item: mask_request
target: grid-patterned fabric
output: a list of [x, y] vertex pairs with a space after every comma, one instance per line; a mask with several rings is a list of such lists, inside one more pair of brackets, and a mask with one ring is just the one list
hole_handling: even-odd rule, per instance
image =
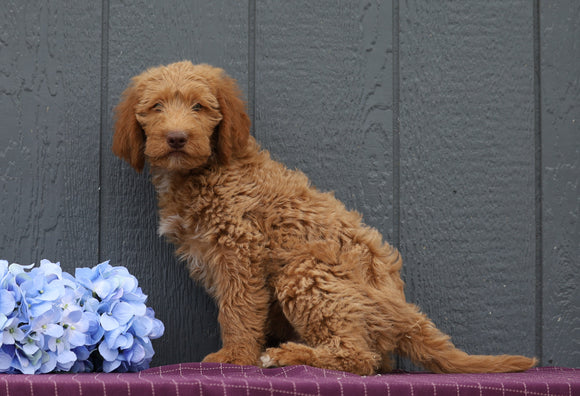
[[518, 395], [580, 395], [580, 369], [560, 368], [536, 368], [524, 373], [498, 374], [460, 374], [396, 373], [364, 377], [346, 373], [303, 366], [295, 366], [272, 369], [261, 369], [256, 367], [214, 364], [189, 363], [153, 368], [140, 373], [106, 374], [0, 375], [0, 395], [21, 396], [31, 395], [38, 396], [59, 395], [63, 396], [122, 395], [144, 396], [149, 395], [247, 395], [394, 395], [440, 395]]

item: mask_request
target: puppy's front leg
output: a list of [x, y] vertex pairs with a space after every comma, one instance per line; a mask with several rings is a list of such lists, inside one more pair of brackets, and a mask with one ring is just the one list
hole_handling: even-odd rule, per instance
[[210, 362], [229, 363], [243, 365], [257, 365], [265, 342], [265, 328], [269, 303], [269, 296], [261, 276], [254, 276], [248, 271], [235, 272], [236, 268], [231, 268], [225, 273], [220, 271], [221, 279], [217, 279], [216, 296], [219, 309], [218, 321], [221, 329], [222, 349], [205, 357], [204, 362]]

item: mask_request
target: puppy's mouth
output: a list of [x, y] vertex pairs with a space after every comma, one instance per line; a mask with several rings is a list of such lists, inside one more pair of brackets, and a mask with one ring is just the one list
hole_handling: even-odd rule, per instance
[[175, 150], [168, 150], [164, 152], [158, 153], [153, 154], [155, 155], [148, 155], [149, 161], [154, 163], [159, 162], [171, 160], [176, 159], [174, 160], [180, 159], [182, 160], [187, 158], [190, 156], [186, 152], [180, 149]]
[[202, 166], [207, 163], [209, 156], [201, 155], [192, 155], [181, 149], [177, 149], [168, 151], [162, 155], [148, 158], [152, 165], [170, 170], [191, 170]]
[[195, 163], [196, 158], [187, 153], [183, 150], [169, 150], [166, 154], [162, 156], [159, 160], [164, 160], [172, 164], [176, 165], [188, 163], [194, 161]]
[[167, 153], [166, 157], [171, 158], [180, 158], [187, 157], [187, 155], [184, 151], [180, 150], [172, 150]]

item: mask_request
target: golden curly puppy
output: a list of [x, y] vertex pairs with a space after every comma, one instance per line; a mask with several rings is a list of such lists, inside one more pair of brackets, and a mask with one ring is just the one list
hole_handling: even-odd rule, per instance
[[391, 369], [390, 354], [399, 353], [435, 372], [498, 372], [526, 370], [535, 364], [535, 360], [521, 356], [473, 356], [458, 350], [415, 305], [406, 302], [400, 272], [402, 262], [398, 252], [382, 240], [378, 232], [362, 223], [359, 214], [348, 210], [331, 194], [317, 191], [302, 172], [290, 170], [272, 159], [249, 134], [250, 124], [237, 84], [219, 68], [180, 62], [148, 70], [133, 79], [117, 108], [113, 151], [140, 172], [148, 161], [159, 201], [159, 232], [176, 245], [178, 256], [186, 262], [192, 277], [202, 283], [217, 301], [223, 348], [205, 357], [204, 361], [269, 367], [302, 364], [366, 375]]

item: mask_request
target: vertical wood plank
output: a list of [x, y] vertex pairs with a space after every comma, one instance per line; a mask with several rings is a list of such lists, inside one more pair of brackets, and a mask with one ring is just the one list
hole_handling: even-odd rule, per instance
[[421, 0], [400, 2], [400, 69], [401, 239], [408, 298], [419, 305], [435, 322], [438, 327], [451, 335], [456, 345], [471, 353], [503, 353], [534, 354], [534, 288], [535, 276], [534, 171], [533, 10], [531, 2], [430, 2]]
[[247, 89], [248, 13], [248, 2], [208, 1], [143, 1], [132, 2], [111, 1], [109, 12], [108, 107], [110, 124], [103, 139], [103, 182], [101, 252], [103, 259], [110, 258], [113, 264], [124, 265], [138, 278], [145, 293], [149, 295], [148, 304], [154, 308], [157, 316], [166, 324], [165, 336], [155, 342], [156, 356], [152, 364], [157, 365], [200, 360], [208, 353], [217, 350], [220, 344], [216, 308], [208, 296], [190, 280], [184, 266], [173, 256], [173, 247], [157, 236], [157, 203], [147, 170], [140, 176], [125, 163], [114, 157], [110, 149], [113, 131], [112, 110], [131, 77], [149, 67], [187, 59], [197, 63], [208, 63], [221, 67], [238, 80], [243, 91]]
[[91, 4], [33, 1], [26, 2], [8, 1], [2, 6], [0, 65], [0, 140], [0, 235], [0, 258], [24, 264], [38, 262], [42, 258], [61, 261], [64, 269], [71, 272], [75, 267], [95, 265], [97, 260], [98, 210], [99, 73], [100, 36], [100, 7]]
[[365, 3], [321, 1], [270, 2], [258, 2], [256, 9], [256, 107], [255, 136], [273, 156], [291, 168], [298, 168], [309, 176], [313, 184], [322, 190], [331, 190], [351, 209], [355, 209], [362, 213], [366, 223], [379, 229], [388, 240], [392, 234], [392, 6], [390, 1], [374, 1]]
[[543, 297], [543, 364], [572, 367], [580, 367], [580, 294], [578, 286], [578, 260], [580, 256], [580, 229], [579, 225], [580, 207], [579, 174], [580, 148], [580, 63], [577, 58], [580, 53], [580, 3], [570, 0], [555, 2], [540, 2], [541, 114], [542, 183]]

